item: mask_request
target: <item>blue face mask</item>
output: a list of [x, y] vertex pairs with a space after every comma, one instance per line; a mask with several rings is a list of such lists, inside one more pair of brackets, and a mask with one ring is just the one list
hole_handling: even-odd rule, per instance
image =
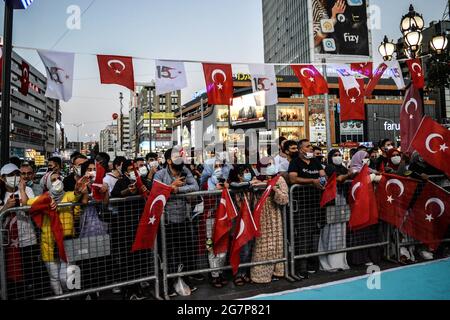
[[251, 173], [244, 173], [244, 181], [246, 182], [250, 182], [252, 180], [252, 176]]

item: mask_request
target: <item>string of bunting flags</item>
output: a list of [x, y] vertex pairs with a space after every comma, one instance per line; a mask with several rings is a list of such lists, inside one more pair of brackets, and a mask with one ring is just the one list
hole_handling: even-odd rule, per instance
[[[233, 100], [233, 65], [247, 65], [252, 79], [253, 92], [264, 91], [266, 105], [274, 105], [278, 103], [275, 69], [278, 65], [290, 66], [297, 77], [306, 97], [328, 93], [328, 82], [321, 71], [321, 67], [330, 67], [337, 73], [339, 80], [339, 96], [341, 107], [341, 121], [358, 120], [365, 120], [364, 105], [364, 98], [370, 96], [381, 78], [385, 74], [394, 81], [399, 90], [405, 89], [405, 83], [398, 60], [383, 62], [373, 71], [373, 62], [362, 62], [346, 64], [320, 63], [316, 64], [290, 64], [226, 63], [186, 60], [157, 59], [127, 56], [51, 51], [33, 48], [14, 46], [18, 49], [36, 50], [44, 64], [48, 80], [45, 96], [68, 102], [72, 97], [74, 74], [75, 54], [95, 55], [97, 60], [101, 84], [117, 84], [134, 91], [134, 60], [148, 60], [155, 61], [155, 79], [156, 91], [159, 95], [186, 88], [188, 84], [185, 63], [197, 63], [202, 64], [209, 104], [231, 105]], [[412, 81], [417, 89], [424, 88], [424, 76], [420, 58], [406, 61], [410, 71]], [[29, 75], [29, 66], [24, 62], [21, 67], [22, 74], [21, 81], [21, 93], [26, 95], [30, 86]], [[363, 82], [368, 79], [367, 85]]]

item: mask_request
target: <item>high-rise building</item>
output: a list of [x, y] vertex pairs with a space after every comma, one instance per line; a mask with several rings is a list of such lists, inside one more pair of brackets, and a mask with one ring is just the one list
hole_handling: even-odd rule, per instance
[[21, 67], [23, 58], [13, 51], [12, 55], [11, 90], [11, 102], [10, 155], [33, 160], [33, 155], [38, 152], [48, 158], [54, 153], [58, 153], [63, 147], [62, 139], [61, 120], [62, 116], [58, 100], [45, 97], [46, 81], [46, 77], [30, 64], [29, 79], [30, 83], [27, 97], [18, 91], [20, 87]]
[[[267, 0], [262, 0], [263, 20], [264, 46], [264, 58], [266, 63], [306, 63], [310, 62], [310, 47], [308, 17], [308, 1], [288, 0], [279, 1]], [[287, 67], [277, 67], [276, 74], [283, 75], [293, 75], [291, 69]]]
[[126, 153], [131, 151], [130, 138], [130, 119], [129, 115], [123, 115], [120, 117], [119, 115], [118, 122], [118, 148], [122, 151]]
[[107, 125], [106, 128], [100, 131], [99, 147], [99, 151], [108, 153], [111, 157], [112, 158], [114, 157], [113, 156], [117, 154], [118, 138], [118, 134], [117, 126], [115, 125]]

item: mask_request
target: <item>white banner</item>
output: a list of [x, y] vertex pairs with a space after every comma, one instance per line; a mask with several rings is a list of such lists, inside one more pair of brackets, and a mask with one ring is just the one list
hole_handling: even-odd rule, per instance
[[257, 64], [250, 64], [248, 65], [252, 80], [252, 84], [253, 92], [264, 91], [265, 93], [265, 97], [266, 105], [276, 105], [278, 102], [277, 84], [276, 79], [275, 70], [273, 65]]
[[392, 78], [399, 90], [401, 90], [405, 88], [405, 84], [401, 68], [398, 61], [397, 60], [393, 60], [393, 61], [384, 62], [388, 65], [388, 76]]
[[156, 94], [159, 95], [183, 89], [187, 87], [187, 81], [185, 69], [184, 62], [171, 61], [161, 60], [156, 60], [155, 80], [156, 84]]

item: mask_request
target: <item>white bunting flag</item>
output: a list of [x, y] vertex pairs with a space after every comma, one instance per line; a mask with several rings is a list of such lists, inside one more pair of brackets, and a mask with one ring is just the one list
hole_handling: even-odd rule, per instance
[[392, 78], [394, 82], [395, 82], [398, 89], [401, 90], [405, 88], [405, 84], [400, 65], [398, 61], [396, 60], [392, 60], [394, 61], [385, 62], [388, 66], [388, 76]]
[[175, 61], [156, 60], [156, 68], [155, 72], [156, 86], [156, 94], [159, 95], [168, 93], [174, 91], [183, 89], [187, 87], [187, 81], [184, 63]]
[[72, 96], [73, 85], [74, 63], [75, 54], [73, 53], [58, 52], [52, 51], [37, 50], [38, 53], [45, 67], [47, 76], [47, 86], [45, 96], [51, 98], [62, 100], [66, 102], [70, 100]]
[[278, 99], [277, 84], [276, 79], [275, 70], [273, 65], [257, 64], [249, 64], [249, 69], [252, 79], [252, 84], [253, 92], [264, 91], [265, 93], [265, 101], [267, 105], [275, 105], [278, 103]]
[[345, 65], [337, 65], [336, 64], [335, 69], [340, 79], [342, 80], [344, 88], [348, 91], [354, 88], [358, 88], [360, 87], [358, 82], [355, 77], [354, 72], [350, 70], [350, 67]]

